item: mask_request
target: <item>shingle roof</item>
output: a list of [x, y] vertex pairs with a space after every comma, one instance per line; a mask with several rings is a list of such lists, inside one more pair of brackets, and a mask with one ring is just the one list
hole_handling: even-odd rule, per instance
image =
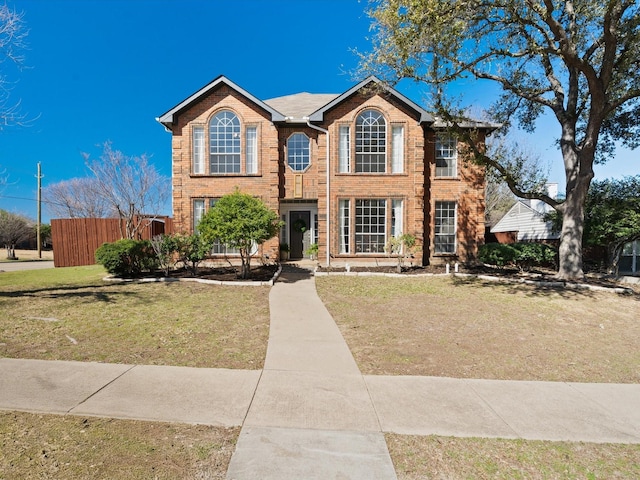
[[338, 94], [314, 94], [304, 92], [296, 94], [265, 100], [264, 103], [285, 116], [298, 120], [308, 117], [313, 113], [332, 101], [340, 95]]

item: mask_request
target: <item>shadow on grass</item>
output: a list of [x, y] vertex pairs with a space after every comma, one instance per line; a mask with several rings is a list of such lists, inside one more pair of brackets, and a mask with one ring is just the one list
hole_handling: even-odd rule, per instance
[[[456, 277], [452, 279], [453, 286], [471, 285], [486, 288], [502, 287], [509, 293], [521, 293], [527, 296], [543, 296], [558, 295], [566, 299], [595, 298], [597, 294], [603, 293], [603, 290], [594, 290], [584, 287], [580, 284], [567, 284], [564, 282], [553, 280], [527, 280], [503, 278], [499, 278], [493, 281], [475, 277]], [[614, 295], [620, 295], [640, 302], [640, 295], [635, 294], [630, 290], [626, 293], [618, 293], [611, 288], [607, 293]]]
[[91, 300], [103, 303], [115, 303], [119, 298], [126, 297], [135, 297], [140, 296], [136, 293], [126, 289], [126, 285], [111, 284], [107, 285], [95, 283], [97, 284], [90, 284], [67, 286], [55, 286], [7, 291], [0, 291], [0, 298], [12, 298], [25, 297], [55, 299], [71, 298]]

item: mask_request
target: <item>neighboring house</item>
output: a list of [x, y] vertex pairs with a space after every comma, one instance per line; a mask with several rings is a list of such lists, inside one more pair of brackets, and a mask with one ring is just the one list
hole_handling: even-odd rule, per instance
[[618, 266], [618, 272], [622, 274], [629, 274], [636, 275], [640, 274], [640, 240], [633, 241], [624, 245], [620, 258]]
[[[279, 237], [265, 242], [260, 253], [277, 259], [281, 242], [289, 244], [291, 258], [302, 258], [311, 243], [319, 245], [318, 258], [322, 263], [388, 260], [384, 248], [390, 237], [408, 233], [414, 235], [422, 252], [416, 255], [416, 263], [474, 260], [484, 235], [484, 169], [464, 160], [460, 144], [424, 109], [393, 89], [386, 87], [376, 77], [370, 77], [341, 94], [318, 94], [302, 93], [266, 100], [258, 99], [225, 77], [220, 76], [156, 119], [172, 134], [173, 208], [175, 231], [193, 232], [203, 215], [222, 196], [236, 189], [259, 197], [285, 221]], [[495, 125], [471, 122], [467, 127], [476, 129], [481, 140], [494, 129]], [[235, 253], [218, 244], [212, 253], [222, 256]]]
[[[554, 241], [560, 238], [559, 232], [554, 232], [552, 226], [552, 222], [545, 220], [545, 215], [551, 212], [552, 208], [547, 204], [539, 200], [533, 200], [519, 199], [509, 210], [489, 231], [495, 235], [499, 243], [527, 242], [528, 241]], [[557, 197], [557, 184], [548, 184], [547, 187], [549, 196], [553, 198]]]

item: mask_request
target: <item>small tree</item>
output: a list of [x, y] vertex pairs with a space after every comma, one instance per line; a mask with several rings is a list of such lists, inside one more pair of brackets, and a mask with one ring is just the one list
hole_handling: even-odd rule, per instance
[[111, 143], [106, 142], [103, 147], [103, 152], [99, 160], [90, 160], [89, 155], [85, 154], [86, 164], [95, 177], [97, 192], [106, 202], [109, 207], [125, 224], [125, 230], [121, 235], [126, 238], [136, 238], [141, 230], [145, 227], [150, 220], [148, 216], [158, 214], [164, 206], [170, 192], [170, 180], [159, 174], [146, 155], [136, 157], [128, 156], [112, 148]]
[[193, 276], [197, 275], [199, 264], [204, 260], [211, 250], [212, 244], [204, 239], [202, 235], [198, 234], [194, 234], [192, 235], [178, 235], [174, 236], [175, 248], [180, 262], [190, 271]]
[[388, 255], [396, 257], [398, 262], [396, 268], [398, 273], [401, 273], [405, 258], [409, 258], [416, 243], [416, 238], [410, 234], [401, 234], [403, 235], [391, 237], [385, 247], [385, 249]]
[[277, 235], [282, 223], [275, 212], [269, 209], [261, 200], [236, 190], [233, 194], [223, 196], [205, 215], [198, 225], [198, 229], [206, 241], [213, 243], [217, 240], [229, 247], [239, 249], [242, 263], [241, 272], [241, 278], [246, 279], [250, 277], [251, 250], [255, 244], [261, 244], [265, 241]]
[[0, 210], [0, 242], [6, 249], [8, 259], [16, 259], [15, 250], [16, 244], [28, 239], [33, 234], [33, 223], [23, 216], [11, 213], [4, 210]]
[[168, 276], [170, 270], [174, 263], [174, 257], [177, 251], [178, 243], [173, 235], [156, 235], [151, 240], [151, 245], [157, 257], [160, 268], [162, 268], [166, 276]]
[[45, 187], [42, 192], [44, 202], [48, 211], [53, 218], [102, 218], [111, 215], [117, 214], [110, 206], [105, 196], [101, 193], [99, 184], [96, 178], [84, 177], [82, 178], [74, 178], [55, 183]]

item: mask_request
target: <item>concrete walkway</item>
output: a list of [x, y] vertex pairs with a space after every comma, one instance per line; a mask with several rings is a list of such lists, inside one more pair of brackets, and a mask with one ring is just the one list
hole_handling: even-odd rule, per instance
[[625, 443], [640, 443], [640, 385], [497, 381], [407, 376], [362, 376], [338, 329], [315, 292], [314, 278], [306, 271], [285, 271], [270, 293], [271, 325], [266, 361], [263, 371], [126, 365], [0, 358], [0, 409], [243, 427], [228, 473], [228, 480], [305, 478], [394, 479], [395, 475], [382, 432], [406, 434], [468, 436]]
[[228, 480], [279, 479], [396, 479], [395, 473], [374, 407], [365, 382], [338, 328], [315, 292], [315, 281], [308, 270], [294, 271], [289, 267], [270, 291], [270, 334], [264, 369], [237, 444], [227, 475]]

